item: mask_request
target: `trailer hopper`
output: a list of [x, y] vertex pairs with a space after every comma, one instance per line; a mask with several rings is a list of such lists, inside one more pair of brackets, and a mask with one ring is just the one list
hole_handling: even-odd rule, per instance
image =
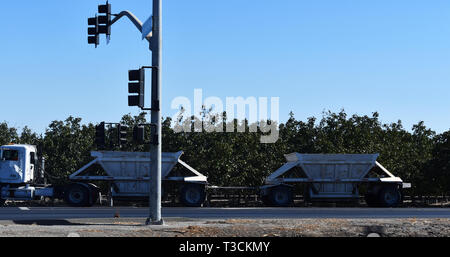
[[402, 198], [401, 189], [410, 187], [410, 183], [403, 183], [402, 179], [393, 175], [377, 161], [379, 154], [307, 154], [294, 153], [285, 155], [287, 162], [281, 167], [266, 178], [266, 186], [263, 187], [262, 195], [265, 202], [274, 205], [289, 205], [292, 201], [292, 185], [297, 184], [304, 184], [304, 196], [307, 201], [325, 200], [332, 201], [359, 199], [359, 190], [361, 185], [367, 185], [366, 201], [370, 205], [397, 206], [401, 201]]

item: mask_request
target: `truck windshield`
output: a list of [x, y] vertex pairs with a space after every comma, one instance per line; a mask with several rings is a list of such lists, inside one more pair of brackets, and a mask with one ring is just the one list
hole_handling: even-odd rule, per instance
[[18, 161], [19, 159], [19, 154], [17, 150], [3, 150], [3, 153], [1, 159], [7, 161]]

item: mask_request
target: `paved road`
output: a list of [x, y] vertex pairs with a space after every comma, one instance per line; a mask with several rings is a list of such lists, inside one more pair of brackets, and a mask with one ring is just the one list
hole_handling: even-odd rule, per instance
[[[343, 218], [347, 219], [370, 218], [374, 219], [393, 218], [450, 218], [450, 208], [395, 208], [391, 209], [379, 208], [163, 208], [162, 213], [164, 218], [216, 219], [286, 219], [319, 218]], [[0, 208], [0, 220], [51, 220], [82, 219], [113, 218], [117, 212], [122, 218], [144, 218], [148, 216], [148, 208], [114, 207], [115, 208], [95, 207], [91, 208], [45, 207], [12, 207], [8, 208]]]

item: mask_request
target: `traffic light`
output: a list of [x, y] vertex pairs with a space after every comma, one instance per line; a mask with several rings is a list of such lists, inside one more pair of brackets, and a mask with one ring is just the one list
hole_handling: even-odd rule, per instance
[[142, 68], [138, 70], [130, 70], [129, 73], [129, 80], [130, 82], [128, 86], [128, 92], [133, 95], [129, 95], [128, 98], [128, 106], [137, 106], [141, 108], [144, 108], [144, 99], [145, 77], [145, 70]]
[[96, 17], [90, 18], [88, 18], [88, 25], [94, 27], [88, 27], [88, 44], [95, 44], [95, 46], [96, 48], [98, 44], [99, 46], [99, 19], [97, 15]]
[[119, 146], [127, 143], [127, 135], [128, 127], [123, 125], [118, 124], [118, 142]]
[[111, 5], [107, 1], [105, 5], [99, 5], [98, 8], [99, 13], [103, 15], [96, 16], [92, 18], [88, 18], [88, 44], [94, 44], [96, 48], [100, 42], [99, 38], [100, 34], [106, 34], [108, 41], [111, 34], [111, 22], [112, 24], [111, 16], [112, 18], [111, 9]]
[[145, 140], [144, 134], [145, 130], [145, 127], [143, 126], [135, 126], [133, 130], [133, 139], [136, 143], [140, 144], [144, 144]]
[[95, 127], [95, 144], [96, 144], [98, 148], [104, 148], [105, 146], [105, 123], [103, 122], [101, 123]]
[[108, 3], [108, 0], [105, 5], [99, 5], [98, 8], [98, 12], [105, 15], [102, 15], [98, 16], [99, 28], [99, 33], [102, 34], [106, 34], [108, 38], [109, 37], [111, 33], [111, 4]]

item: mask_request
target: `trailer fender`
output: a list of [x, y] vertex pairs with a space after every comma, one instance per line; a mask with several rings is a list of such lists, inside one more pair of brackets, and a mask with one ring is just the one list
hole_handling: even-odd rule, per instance
[[94, 184], [90, 183], [86, 184], [88, 185], [90, 192], [90, 204], [92, 205], [96, 203], [99, 197], [100, 189], [99, 187]]
[[270, 194], [270, 190], [275, 187], [283, 186], [287, 187], [294, 188], [294, 186], [287, 184], [276, 184], [272, 185], [266, 185], [262, 186], [259, 188], [261, 197], [266, 196]]
[[266, 185], [259, 187], [259, 193], [261, 197], [269, 195], [270, 191], [270, 189], [271, 189], [278, 186], [287, 186], [292, 187], [291, 185], [283, 184], [276, 184], [272, 185]]
[[270, 191], [271, 188], [277, 185], [264, 185], [266, 186], [262, 186], [259, 188], [260, 192], [260, 196], [263, 197], [268, 195]]
[[[94, 199], [93, 194], [96, 190], [95, 191], [96, 185], [95, 187], [85, 183], [77, 182], [76, 183], [72, 183], [66, 186], [64, 192], [64, 197], [67, 203], [74, 206], [92, 206], [94, 203]], [[70, 195], [72, 191], [73, 190], [78, 186], [79, 192], [77, 192], [79, 198], [79, 195], [85, 195], [83, 196], [88, 198], [86, 199], [81, 199], [79, 203], [72, 202], [70, 199]], [[83, 188], [84, 190], [80, 189]]]

